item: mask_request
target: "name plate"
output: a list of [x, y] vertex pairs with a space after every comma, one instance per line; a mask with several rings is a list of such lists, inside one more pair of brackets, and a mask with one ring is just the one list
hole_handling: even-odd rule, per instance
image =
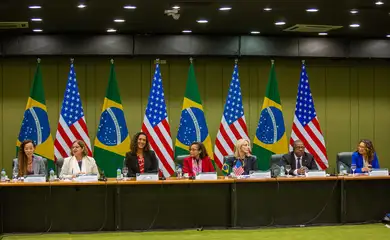
[[24, 182], [29, 182], [33, 183], [40, 182], [46, 182], [46, 178], [43, 174], [43, 176], [27, 176], [24, 180]]
[[207, 173], [199, 173], [196, 177], [195, 179], [198, 180], [217, 180], [218, 176], [217, 178], [217, 173], [215, 172], [211, 172]]
[[326, 177], [326, 172], [324, 171], [309, 171], [305, 174], [306, 176], [307, 177]]
[[271, 172], [269, 171], [256, 171], [252, 173], [251, 173], [249, 178], [254, 179], [258, 179], [271, 178]]
[[369, 174], [369, 176], [388, 176], [389, 174], [389, 173], [388, 169], [373, 169]]
[[142, 174], [137, 174], [136, 179], [136, 181], [157, 181], [159, 180], [158, 173], [144, 173]]
[[76, 183], [77, 182], [94, 182], [98, 181], [98, 176], [96, 175], [81, 175], [75, 178]]

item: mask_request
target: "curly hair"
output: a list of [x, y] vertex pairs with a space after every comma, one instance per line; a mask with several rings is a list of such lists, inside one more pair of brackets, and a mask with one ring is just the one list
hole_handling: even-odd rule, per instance
[[145, 152], [150, 151], [150, 147], [148, 138], [146, 134], [147, 133], [141, 132], [137, 132], [133, 137], [130, 144], [130, 153], [135, 154], [137, 153], [138, 145], [138, 140], [140, 135], [144, 135], [146, 139], [145, 147], [144, 147], [143, 151]]

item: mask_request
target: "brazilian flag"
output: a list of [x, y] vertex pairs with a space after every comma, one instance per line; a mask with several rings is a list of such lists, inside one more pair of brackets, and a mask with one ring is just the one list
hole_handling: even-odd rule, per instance
[[275, 70], [274, 62], [272, 60], [272, 63], [264, 100], [254, 140], [252, 153], [257, 156], [258, 162], [258, 166], [260, 170], [268, 170], [270, 166], [270, 158], [272, 154], [282, 154], [288, 152], [288, 146], [283, 115], [281, 102], [278, 87]]
[[[189, 155], [189, 147], [194, 141], [201, 142], [205, 145], [208, 155], [212, 159], [213, 157], [212, 145], [208, 130], [200, 96], [194, 70], [192, 61], [189, 68], [187, 83], [181, 115], [179, 128], [175, 145], [175, 156], [184, 155]], [[215, 162], [212, 160], [212, 161], [215, 170], [216, 168]]]
[[38, 61], [30, 93], [25, 110], [24, 115], [16, 145], [17, 151], [18, 151], [21, 144], [24, 140], [32, 140], [36, 145], [34, 154], [36, 154], [48, 160], [48, 169], [55, 169], [54, 160], [54, 144], [53, 139], [51, 135], [50, 128], [45, 100], [44, 88], [43, 87], [42, 75], [40, 65], [40, 58]]
[[114, 62], [115, 61], [111, 60], [111, 66], [109, 80], [105, 98], [104, 99], [103, 107], [98, 128], [94, 146], [94, 157], [99, 168], [104, 171], [105, 177], [116, 177], [116, 170], [123, 167], [123, 162], [126, 152], [129, 151], [130, 145], [130, 140], [127, 128], [117, 82], [116, 77]]

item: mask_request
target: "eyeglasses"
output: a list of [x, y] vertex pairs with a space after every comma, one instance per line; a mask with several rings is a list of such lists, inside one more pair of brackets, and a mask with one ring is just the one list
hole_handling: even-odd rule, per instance
[[72, 146], [72, 149], [76, 149], [81, 148], [80, 146]]

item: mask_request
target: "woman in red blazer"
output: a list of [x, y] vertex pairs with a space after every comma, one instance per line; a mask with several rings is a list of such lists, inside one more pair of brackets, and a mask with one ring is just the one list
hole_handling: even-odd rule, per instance
[[205, 147], [202, 142], [193, 142], [190, 146], [190, 156], [184, 159], [183, 162], [183, 172], [184, 174], [188, 174], [189, 177], [193, 177], [202, 172], [214, 172], [215, 170], [209, 157]]

